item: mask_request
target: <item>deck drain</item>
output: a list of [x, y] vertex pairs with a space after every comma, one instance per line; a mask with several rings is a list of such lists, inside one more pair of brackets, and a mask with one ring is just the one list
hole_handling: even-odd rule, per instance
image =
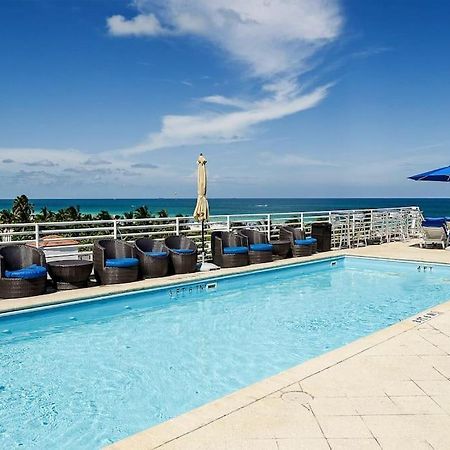
[[301, 391], [291, 391], [287, 392], [284, 392], [281, 396], [282, 400], [289, 402], [293, 402], [303, 404], [301, 405], [309, 404], [313, 398], [312, 397], [311, 395], [305, 392]]

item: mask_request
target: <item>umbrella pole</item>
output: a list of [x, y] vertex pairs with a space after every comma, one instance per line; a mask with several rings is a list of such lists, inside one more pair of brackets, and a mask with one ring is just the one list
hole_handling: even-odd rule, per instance
[[201, 223], [201, 227], [202, 245], [202, 263], [204, 263], [205, 257], [205, 244], [204, 237], [205, 239], [204, 226], [204, 220], [202, 220]]

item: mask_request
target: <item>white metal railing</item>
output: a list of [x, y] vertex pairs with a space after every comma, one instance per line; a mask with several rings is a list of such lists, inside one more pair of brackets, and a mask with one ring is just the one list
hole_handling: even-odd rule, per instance
[[[395, 208], [299, 212], [259, 214], [219, 215], [211, 216], [206, 224], [206, 250], [209, 255], [209, 235], [212, 230], [238, 230], [245, 227], [254, 228], [267, 233], [269, 239], [276, 239], [281, 225], [289, 225], [303, 228], [309, 234], [312, 222], [330, 222], [332, 226], [332, 249], [347, 248], [368, 244], [372, 241], [388, 242], [419, 237], [421, 229], [422, 213], [418, 207], [401, 207]], [[141, 237], [150, 237], [156, 239], [162, 239], [171, 234], [183, 234], [193, 239], [200, 245], [201, 237], [201, 225], [194, 221], [193, 217], [170, 217], [166, 218], [94, 220], [90, 221], [30, 223], [12, 224], [0, 224], [0, 243], [11, 244], [20, 242], [38, 246], [44, 250], [49, 259], [65, 257], [78, 258], [91, 258], [94, 240], [104, 238], [119, 238], [129, 241], [133, 241]]]

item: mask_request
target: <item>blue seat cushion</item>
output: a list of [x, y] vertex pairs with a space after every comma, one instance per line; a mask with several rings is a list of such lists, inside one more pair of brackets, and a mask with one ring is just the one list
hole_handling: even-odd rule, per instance
[[177, 253], [184, 254], [190, 254], [194, 253], [194, 250], [192, 249], [170, 249], [173, 251]]
[[148, 252], [145, 252], [145, 255], [153, 257], [164, 257], [168, 256], [168, 253], [163, 251], [152, 251]]
[[300, 245], [298, 246], [305, 245], [312, 245], [318, 242], [316, 238], [306, 238], [304, 239], [298, 239], [294, 241], [295, 245]]
[[251, 244], [250, 246], [250, 250], [253, 251], [272, 251], [273, 247], [273, 245], [272, 244], [260, 243], [258, 244]]
[[136, 258], [117, 258], [113, 259], [107, 259], [105, 263], [105, 267], [124, 268], [137, 266], [139, 264], [139, 260]]
[[20, 269], [11, 271], [5, 270], [5, 277], [8, 278], [33, 279], [38, 279], [36, 278], [46, 277], [47, 271], [45, 267], [34, 264], [27, 267]]
[[234, 247], [224, 247], [223, 249], [223, 253], [226, 254], [244, 254], [248, 253], [248, 248], [246, 247], [236, 246]]

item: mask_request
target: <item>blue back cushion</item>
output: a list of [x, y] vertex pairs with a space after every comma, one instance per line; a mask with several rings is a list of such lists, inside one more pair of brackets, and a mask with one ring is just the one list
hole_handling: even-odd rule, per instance
[[5, 277], [8, 278], [33, 279], [38, 279], [36, 278], [46, 277], [47, 271], [45, 267], [39, 266], [34, 264], [27, 267], [20, 269], [11, 271], [5, 270]]
[[107, 259], [105, 262], [105, 266], [108, 267], [122, 268], [131, 267], [137, 266], [139, 264], [139, 260], [136, 258], [116, 258], [114, 259]]
[[234, 247], [224, 247], [223, 249], [223, 253], [226, 254], [244, 254], [248, 253], [248, 248], [246, 247], [241, 247], [238, 246]]
[[161, 252], [155, 251], [151, 251], [149, 252], [145, 252], [145, 255], [153, 257], [164, 257], [168, 256], [168, 254], [167, 252], [159, 251]]
[[251, 244], [250, 246], [250, 250], [255, 251], [272, 251], [273, 247], [273, 245], [272, 244], [260, 243], [258, 244]]
[[177, 253], [184, 254], [190, 254], [194, 253], [194, 250], [190, 249], [170, 249], [173, 251]]

